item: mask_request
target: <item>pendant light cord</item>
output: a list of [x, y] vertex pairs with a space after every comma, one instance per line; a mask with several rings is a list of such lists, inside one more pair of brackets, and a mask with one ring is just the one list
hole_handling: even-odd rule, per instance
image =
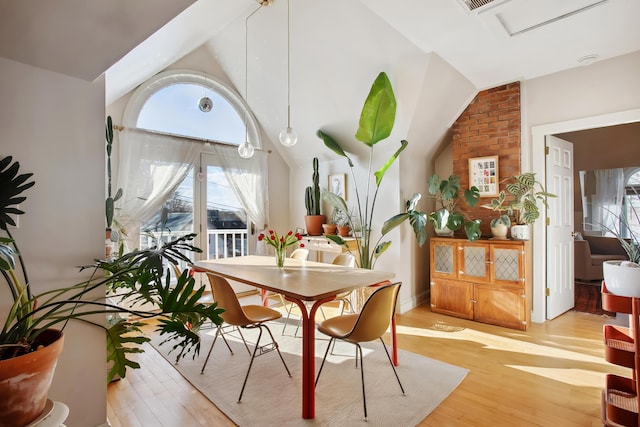
[[287, 123], [287, 127], [290, 128], [290, 112], [291, 108], [290, 97], [290, 67], [291, 69], [290, 62], [290, 0], [287, 0], [287, 101], [288, 107], [287, 116], [288, 114]]
[[245, 109], [245, 142], [248, 142], [248, 110], [249, 106], [248, 99], [248, 21], [256, 12], [262, 8], [263, 4], [261, 2], [258, 7], [250, 14], [249, 14], [245, 20], [245, 82], [245, 101], [247, 105]]

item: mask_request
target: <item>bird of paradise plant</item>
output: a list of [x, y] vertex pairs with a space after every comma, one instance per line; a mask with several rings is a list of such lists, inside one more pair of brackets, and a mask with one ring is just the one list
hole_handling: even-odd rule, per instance
[[[398, 149], [381, 167], [372, 174], [373, 152], [375, 145], [390, 136], [394, 124], [396, 111], [396, 101], [392, 86], [386, 73], [381, 72], [374, 81], [360, 115], [359, 127], [355, 137], [369, 148], [368, 176], [373, 176], [374, 189], [372, 189], [372, 178], [366, 182], [366, 190], [362, 193], [354, 174], [354, 163], [341, 146], [326, 132], [318, 130], [316, 134], [330, 150], [347, 160], [354, 183], [357, 204], [355, 208], [361, 234], [356, 240], [359, 258], [358, 263], [360, 268], [373, 269], [377, 258], [390, 247], [392, 241], [383, 241], [384, 236], [405, 221], [409, 220], [420, 247], [426, 242], [427, 214], [416, 209], [421, 196], [419, 192], [406, 202], [405, 211], [395, 215], [384, 222], [379, 238], [372, 245], [372, 222], [379, 188], [386, 172], [408, 145], [407, 140], [402, 140]], [[345, 212], [349, 211], [345, 199], [325, 190], [322, 197], [332, 206]], [[341, 236], [326, 236], [331, 240], [346, 247], [346, 243]], [[356, 230], [353, 219], [349, 219], [351, 230]]]

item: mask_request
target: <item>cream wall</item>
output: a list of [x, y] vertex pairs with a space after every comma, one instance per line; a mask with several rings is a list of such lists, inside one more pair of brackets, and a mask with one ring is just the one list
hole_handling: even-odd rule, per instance
[[[640, 120], [640, 80], [638, 72], [640, 68], [640, 51], [630, 54], [595, 63], [589, 66], [576, 68], [523, 82], [521, 87], [522, 93], [523, 124], [522, 128], [523, 156], [522, 163], [523, 171], [531, 170], [539, 176], [544, 176], [544, 135], [571, 131]], [[533, 247], [534, 255], [534, 295], [532, 320], [536, 322], [544, 322], [546, 309], [546, 299], [544, 293], [546, 285], [544, 275], [536, 272], [546, 272], [545, 234], [543, 226], [538, 223], [534, 225]]]
[[[84, 276], [78, 273], [76, 266], [90, 263], [104, 253], [105, 150], [104, 143], [104, 81], [100, 79], [91, 83], [0, 58], [0, 98], [2, 102], [0, 117], [0, 158], [10, 154], [21, 163], [21, 172], [33, 172], [36, 185], [26, 192], [27, 200], [20, 207], [27, 213], [21, 216], [18, 229], [12, 231], [26, 261], [31, 283], [35, 293], [76, 283]], [[71, 408], [67, 426], [97, 426], [106, 422], [106, 348], [104, 332], [100, 329], [75, 322], [65, 329], [65, 345], [56, 370], [50, 398], [64, 402]], [[8, 301], [1, 294], [7, 287], [0, 285], [0, 301]], [[0, 303], [0, 317], [4, 319], [4, 314]]]

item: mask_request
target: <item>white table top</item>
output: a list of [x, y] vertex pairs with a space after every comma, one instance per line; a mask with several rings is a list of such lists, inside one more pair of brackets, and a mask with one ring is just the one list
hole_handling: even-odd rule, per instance
[[358, 269], [330, 264], [286, 258], [284, 269], [280, 269], [275, 265], [275, 256], [264, 256], [250, 255], [248, 256], [193, 262], [196, 267], [213, 272], [221, 276], [253, 286], [279, 293], [292, 298], [305, 301], [314, 301], [333, 296], [339, 293], [373, 285], [390, 280], [395, 277], [394, 273], [363, 269]]

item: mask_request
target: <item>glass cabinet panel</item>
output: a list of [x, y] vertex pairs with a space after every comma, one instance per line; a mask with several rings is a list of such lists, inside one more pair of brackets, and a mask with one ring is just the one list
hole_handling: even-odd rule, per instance
[[493, 252], [495, 273], [495, 280], [510, 281], [519, 281], [519, 273], [520, 251], [515, 249], [505, 249], [495, 248]]
[[434, 245], [434, 263], [435, 261], [434, 270], [435, 272], [447, 274], [454, 274], [454, 245]]

